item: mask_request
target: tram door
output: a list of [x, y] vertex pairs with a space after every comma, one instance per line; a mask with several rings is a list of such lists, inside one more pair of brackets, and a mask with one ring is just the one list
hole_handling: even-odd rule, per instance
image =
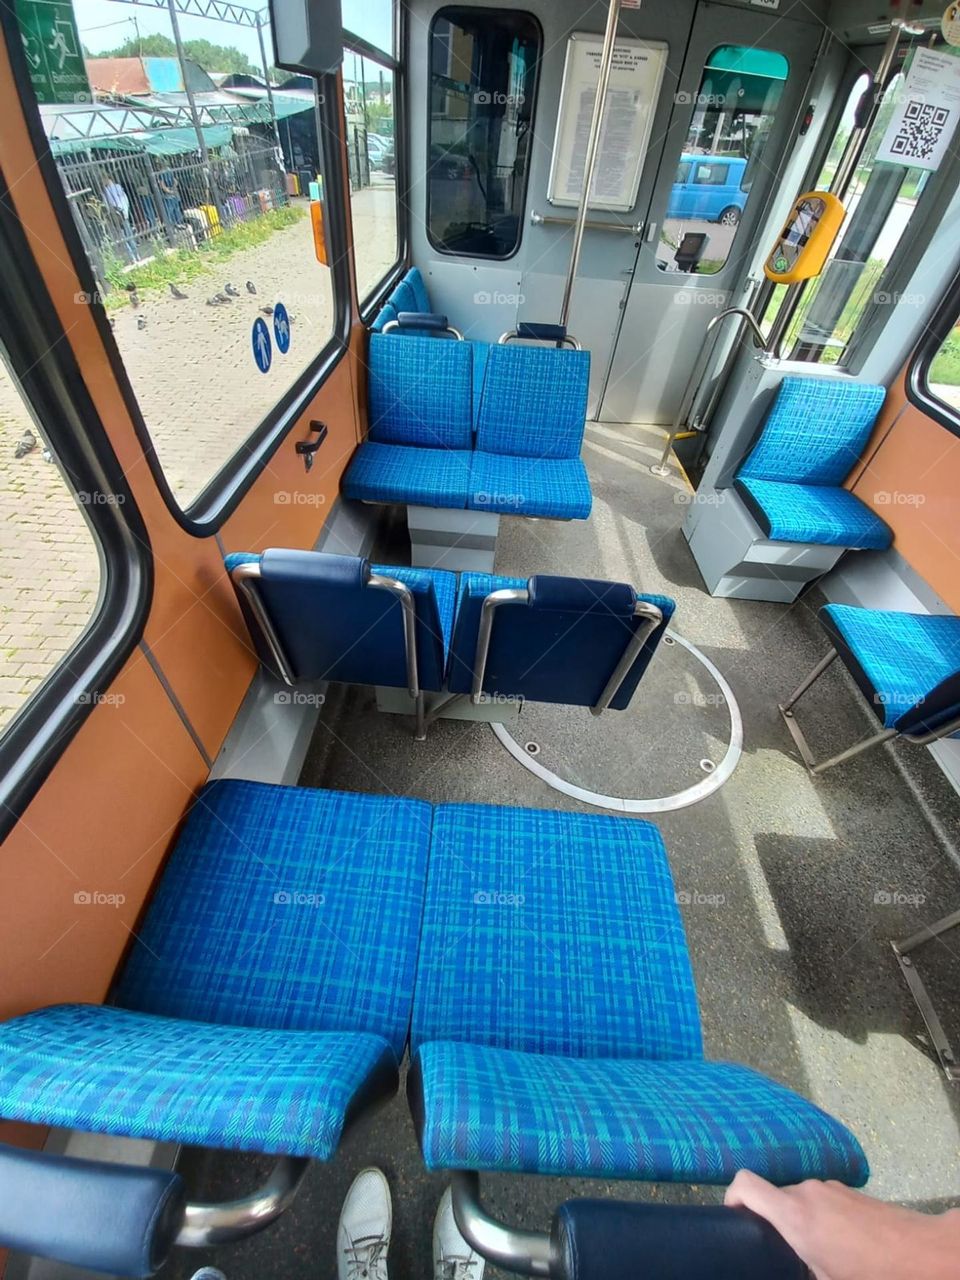
[[[711, 318], [741, 298], [732, 298], [797, 116], [822, 32], [805, 7], [784, 0], [777, 14], [747, 4], [676, 2], [623, 11], [618, 40], [641, 38], [661, 60], [662, 77], [632, 208], [613, 210], [617, 174], [600, 170], [592, 189], [599, 205], [605, 183], [606, 207], [590, 208], [568, 327], [592, 353], [591, 417], [625, 422], [670, 423]], [[542, 147], [531, 160], [530, 218], [524, 245], [520, 316], [524, 319], [555, 318], [571, 243], [570, 229], [554, 219], [572, 220], [575, 210], [556, 206], [547, 195], [557, 195], [554, 148]], [[563, 39], [558, 67], [545, 64], [540, 102], [559, 101], [561, 121], [572, 86], [572, 54], [566, 56], [568, 86], [562, 97], [553, 75], [563, 74]], [[626, 75], [612, 83], [620, 98], [608, 97], [605, 136], [623, 126], [630, 85]], [[619, 158], [613, 142], [613, 170]]]

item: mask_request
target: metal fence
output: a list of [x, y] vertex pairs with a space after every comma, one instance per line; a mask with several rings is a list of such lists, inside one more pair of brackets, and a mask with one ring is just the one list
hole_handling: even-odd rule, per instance
[[204, 164], [197, 153], [165, 157], [139, 152], [79, 153], [57, 157], [57, 165], [84, 245], [105, 292], [122, 268], [171, 249], [195, 249], [235, 224], [252, 219], [288, 203], [286, 179], [272, 145], [241, 135], [232, 143], [209, 153], [209, 165]]

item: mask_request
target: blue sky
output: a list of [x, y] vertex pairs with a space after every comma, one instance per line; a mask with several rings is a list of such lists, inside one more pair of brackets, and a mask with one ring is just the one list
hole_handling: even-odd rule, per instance
[[[153, 33], [171, 34], [169, 14], [165, 8], [157, 8], [150, 4], [121, 3], [116, 0], [74, 0], [74, 8], [82, 40], [94, 54], [115, 47], [139, 31], [142, 35]], [[342, 0], [344, 26], [380, 48], [392, 48], [392, 0]], [[258, 41], [255, 29], [225, 23], [218, 20], [180, 15], [180, 28], [184, 40], [205, 39], [218, 44], [233, 45], [242, 50], [257, 67], [260, 62]], [[254, 9], [263, 7], [262, 0], [237, 0], [241, 4]], [[344, 75], [352, 80], [352, 58], [348, 55]], [[268, 57], [272, 62], [272, 53], [268, 45]]]

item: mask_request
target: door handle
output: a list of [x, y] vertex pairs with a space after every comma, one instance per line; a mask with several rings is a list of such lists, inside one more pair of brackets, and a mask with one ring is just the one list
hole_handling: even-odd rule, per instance
[[328, 428], [324, 423], [313, 420], [310, 424], [310, 434], [316, 434], [316, 440], [305, 440], [297, 441], [295, 445], [295, 452], [303, 458], [306, 473], [310, 471], [314, 462], [314, 456], [325, 440], [328, 434]]

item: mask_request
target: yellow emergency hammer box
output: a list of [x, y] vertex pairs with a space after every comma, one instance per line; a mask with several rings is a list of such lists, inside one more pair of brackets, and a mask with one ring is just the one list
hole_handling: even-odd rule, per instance
[[779, 284], [792, 284], [820, 275], [845, 216], [845, 209], [839, 198], [829, 192], [812, 191], [800, 195], [795, 202], [773, 249], [764, 265], [764, 273], [767, 279]]

